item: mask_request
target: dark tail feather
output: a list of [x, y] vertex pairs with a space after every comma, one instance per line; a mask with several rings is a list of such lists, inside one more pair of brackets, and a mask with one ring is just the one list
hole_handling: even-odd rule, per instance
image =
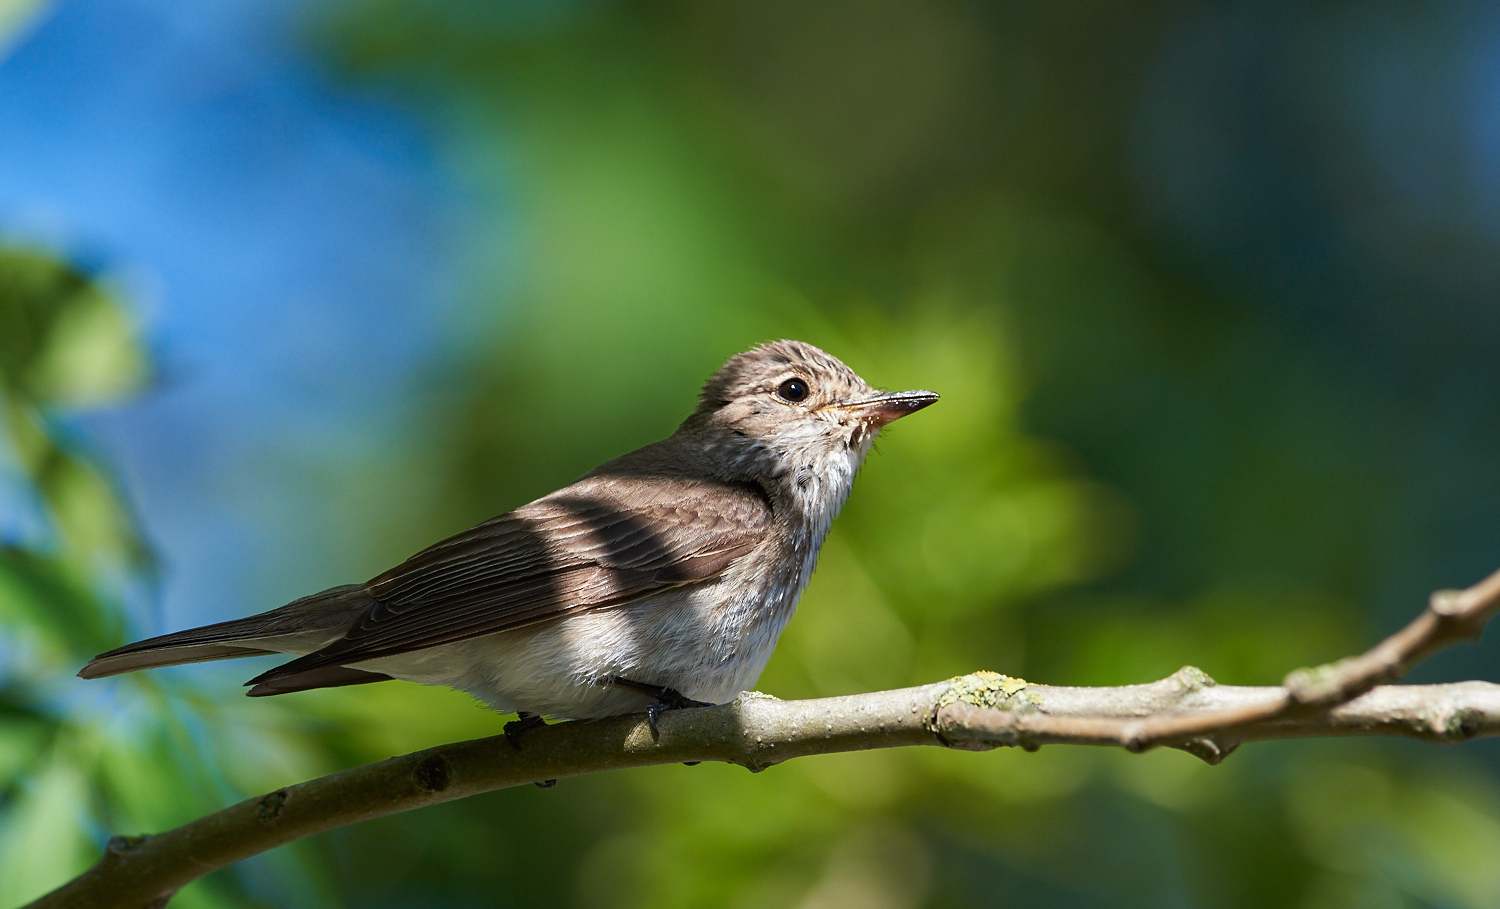
[[312, 689], [356, 685], [392, 680], [389, 675], [340, 666], [330, 666], [293, 674], [256, 684], [247, 692], [247, 696], [254, 697], [270, 696]]
[[[114, 650], [94, 658], [77, 673], [79, 678], [94, 679], [139, 670], [191, 663], [271, 654], [277, 651], [220, 644], [205, 644], [190, 646], [176, 646], [165, 642], [171, 636], [164, 636]], [[131, 650], [136, 647], [149, 649]]]
[[97, 656], [78, 672], [79, 677], [87, 679], [99, 678], [132, 671], [188, 663], [287, 652], [276, 646], [277, 640], [319, 639], [310, 649], [315, 649], [328, 640], [339, 637], [372, 602], [362, 585], [345, 585], [300, 599], [278, 609], [246, 618], [204, 626], [133, 643]]

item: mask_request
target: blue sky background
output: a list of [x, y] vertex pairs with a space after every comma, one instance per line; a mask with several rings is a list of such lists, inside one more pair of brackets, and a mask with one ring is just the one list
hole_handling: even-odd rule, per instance
[[[148, 0], [61, 3], [45, 8], [0, 65], [0, 234], [64, 252], [120, 281], [156, 356], [160, 385], [131, 403], [84, 418], [85, 431], [116, 467], [165, 563], [159, 614], [143, 618], [150, 633], [275, 606], [261, 597], [297, 594], [306, 583], [339, 582], [337, 528], [313, 526], [298, 504], [309, 494], [308, 473], [346, 443], [379, 451], [414, 376], [441, 346], [453, 309], [452, 259], [466, 211], [461, 192], [419, 124], [390, 103], [329, 83], [296, 38], [306, 3], [224, 0], [204, 4]], [[256, 578], [259, 565], [308, 566], [304, 577]]]

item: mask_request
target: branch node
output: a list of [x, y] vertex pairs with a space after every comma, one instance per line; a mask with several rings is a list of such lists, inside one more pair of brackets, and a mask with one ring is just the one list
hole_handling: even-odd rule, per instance
[[1442, 726], [1440, 733], [1443, 740], [1449, 742], [1461, 742], [1473, 738], [1485, 727], [1485, 714], [1477, 709], [1464, 707], [1453, 711]]
[[987, 751], [999, 747], [1011, 747], [1023, 744], [1017, 726], [1017, 715], [1007, 711], [975, 706], [965, 701], [958, 701], [942, 705], [930, 714], [925, 727], [935, 735], [941, 745], [950, 749], [968, 751]]
[[1238, 747], [1237, 743], [1229, 744], [1222, 744], [1215, 738], [1211, 736], [1199, 736], [1171, 746], [1197, 757], [1210, 765], [1217, 765]]
[[1130, 753], [1137, 754], [1147, 749], [1151, 744], [1148, 731], [1143, 723], [1136, 722], [1125, 725], [1121, 730], [1119, 737], [1120, 744]]
[[1218, 683], [1203, 670], [1191, 665], [1185, 665], [1168, 678], [1179, 686], [1184, 694], [1189, 693], [1216, 686]]
[[1286, 676], [1283, 683], [1293, 701], [1300, 705], [1311, 706], [1331, 705], [1343, 702], [1353, 695], [1373, 687], [1388, 674], [1385, 670], [1374, 676], [1357, 672], [1356, 658], [1346, 658], [1337, 662], [1302, 668], [1293, 671]]
[[288, 792], [284, 789], [280, 789], [266, 795], [261, 799], [258, 806], [257, 817], [261, 823], [272, 823], [280, 817], [284, 806], [288, 799]]
[[1443, 617], [1461, 617], [1470, 607], [1470, 599], [1463, 590], [1444, 589], [1435, 591], [1429, 597], [1429, 607], [1434, 614]]
[[137, 849], [151, 839], [150, 835], [137, 835], [133, 836], [123, 835], [116, 835], [109, 839], [106, 848], [108, 853], [116, 855], [125, 855]]
[[437, 793], [446, 789], [450, 782], [450, 768], [447, 759], [439, 753], [429, 755], [419, 762], [413, 772], [413, 781], [418, 788], [429, 793]]

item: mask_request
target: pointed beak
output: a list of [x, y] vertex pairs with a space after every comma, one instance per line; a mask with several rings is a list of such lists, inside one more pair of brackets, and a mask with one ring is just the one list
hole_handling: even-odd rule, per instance
[[881, 427], [897, 419], [927, 407], [938, 400], [939, 395], [925, 389], [899, 392], [885, 393], [861, 400], [847, 403], [838, 406], [854, 411], [862, 415], [868, 423], [876, 427]]

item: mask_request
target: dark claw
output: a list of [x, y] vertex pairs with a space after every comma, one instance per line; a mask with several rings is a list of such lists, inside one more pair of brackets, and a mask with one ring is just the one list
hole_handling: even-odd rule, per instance
[[615, 686], [654, 697], [656, 701], [646, 708], [648, 724], [654, 736], [659, 734], [657, 720], [662, 713], [668, 710], [715, 706], [709, 703], [695, 700], [686, 697], [674, 689], [666, 687], [636, 682], [616, 676], [610, 683]]
[[549, 789], [555, 786], [557, 782], [556, 778], [547, 780], [541, 781], [536, 781], [535, 784], [539, 789]]
[[654, 737], [659, 735], [658, 725], [657, 724], [659, 716], [668, 709], [668, 705], [662, 701], [658, 701], [649, 705], [646, 711], [648, 723]]
[[522, 733], [528, 730], [548, 725], [541, 716], [524, 712], [518, 712], [518, 719], [507, 723], [503, 728], [503, 733], [512, 747], [517, 751], [521, 750], [520, 738]]

